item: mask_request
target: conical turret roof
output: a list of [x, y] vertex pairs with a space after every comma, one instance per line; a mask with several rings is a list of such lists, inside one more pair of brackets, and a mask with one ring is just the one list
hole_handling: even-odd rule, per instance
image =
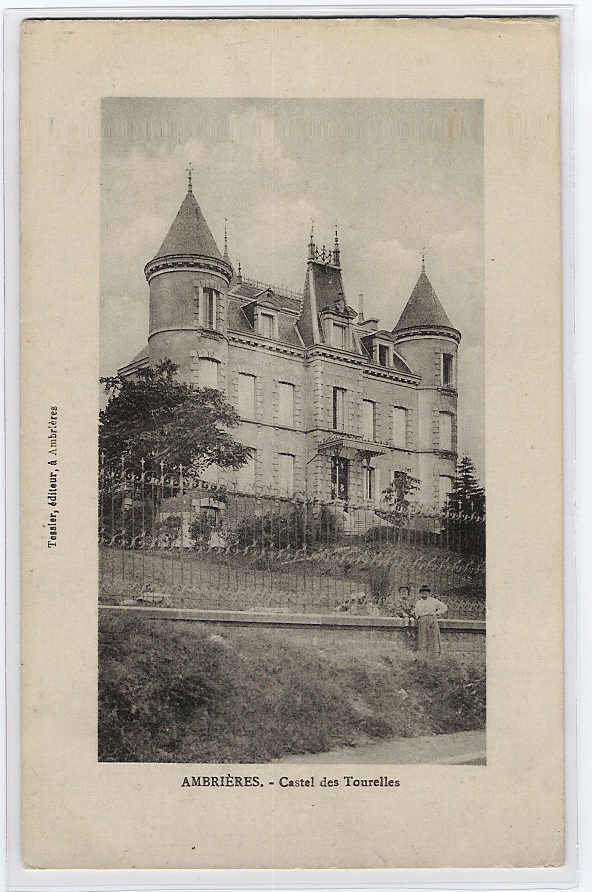
[[199, 205], [190, 187], [176, 216], [159, 250], [152, 260], [173, 255], [199, 255], [222, 260], [222, 256]]
[[441, 327], [454, 328], [451, 323], [422, 265], [420, 275], [408, 301], [392, 332], [398, 332], [404, 329], [420, 327]]

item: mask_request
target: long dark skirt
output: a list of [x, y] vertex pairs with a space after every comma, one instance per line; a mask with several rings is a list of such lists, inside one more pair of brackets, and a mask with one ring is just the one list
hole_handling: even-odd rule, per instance
[[428, 655], [437, 655], [441, 654], [441, 641], [438, 621], [436, 615], [428, 615], [417, 618], [417, 648], [419, 652]]

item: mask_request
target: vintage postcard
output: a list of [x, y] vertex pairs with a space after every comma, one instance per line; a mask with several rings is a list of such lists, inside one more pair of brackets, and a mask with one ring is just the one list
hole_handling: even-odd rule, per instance
[[563, 742], [559, 24], [554, 18], [468, 19], [28, 21], [22, 27], [21, 211], [22, 425], [23, 861], [29, 867], [140, 868], [405, 868], [561, 866], [564, 857]]

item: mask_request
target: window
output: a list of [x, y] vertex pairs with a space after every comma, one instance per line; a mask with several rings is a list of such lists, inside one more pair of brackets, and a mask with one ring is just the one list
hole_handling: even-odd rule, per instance
[[378, 344], [378, 361], [380, 365], [385, 366], [389, 366], [389, 348], [386, 346]]
[[218, 388], [218, 361], [208, 358], [200, 358], [199, 363], [199, 383], [201, 387], [214, 388]]
[[259, 323], [260, 333], [265, 337], [270, 338], [274, 338], [274, 332], [275, 320], [272, 314], [265, 313], [261, 312], [259, 316]]
[[294, 456], [290, 454], [279, 454], [279, 481], [280, 495], [288, 497], [292, 497], [294, 493]]
[[450, 353], [442, 353], [441, 378], [441, 383], [443, 387], [454, 387], [454, 356]]
[[400, 407], [393, 407], [392, 426], [392, 439], [394, 447], [403, 448], [407, 448], [407, 409]]
[[345, 424], [345, 390], [341, 388], [333, 387], [333, 430], [344, 430]]
[[238, 379], [238, 407], [239, 415], [243, 418], [255, 418], [255, 391], [256, 379], [254, 375], [240, 373]]
[[253, 452], [247, 462], [239, 470], [237, 474], [237, 488], [239, 492], [254, 492], [255, 488], [255, 468], [256, 452]]
[[208, 288], [203, 288], [203, 295], [202, 324], [207, 328], [212, 329], [216, 329], [216, 299], [217, 293], [214, 289]]
[[375, 469], [369, 465], [364, 465], [364, 498], [370, 500], [375, 500], [376, 491], [375, 488]]
[[284, 382], [279, 382], [279, 400], [278, 423], [282, 426], [293, 427], [294, 423], [294, 385]]
[[333, 322], [332, 325], [332, 345], [337, 348], [344, 349], [346, 348], [346, 326], [342, 324]]
[[440, 507], [444, 507], [447, 504], [448, 496], [452, 489], [453, 483], [453, 478], [446, 475], [440, 475], [439, 480], [439, 501]]
[[348, 500], [348, 479], [349, 463], [348, 459], [337, 457], [332, 457], [331, 462], [331, 499]]
[[439, 412], [439, 449], [445, 451], [453, 451], [452, 434], [452, 414], [445, 412]]
[[374, 441], [375, 437], [375, 402], [368, 400], [363, 400], [363, 435], [364, 439]]

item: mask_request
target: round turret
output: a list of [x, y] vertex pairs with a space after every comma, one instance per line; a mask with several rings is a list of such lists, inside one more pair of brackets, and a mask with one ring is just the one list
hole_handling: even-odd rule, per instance
[[232, 267], [227, 257], [222, 256], [192, 190], [191, 173], [189, 173], [188, 190], [175, 219], [157, 254], [146, 265], [144, 271], [150, 288], [149, 359], [151, 366], [167, 357], [177, 364], [181, 379], [205, 386], [216, 386], [214, 379], [224, 378], [223, 369], [214, 368], [213, 362], [225, 367], [227, 356], [226, 325], [226, 293], [232, 277]]
[[462, 334], [451, 323], [425, 271], [425, 262], [423, 256], [420, 276], [404, 309], [392, 332], [395, 338], [395, 350], [421, 379], [418, 391], [417, 447], [419, 454], [419, 475], [422, 481], [420, 500], [427, 505], [442, 505], [451, 486], [456, 472], [457, 450], [457, 353]]

